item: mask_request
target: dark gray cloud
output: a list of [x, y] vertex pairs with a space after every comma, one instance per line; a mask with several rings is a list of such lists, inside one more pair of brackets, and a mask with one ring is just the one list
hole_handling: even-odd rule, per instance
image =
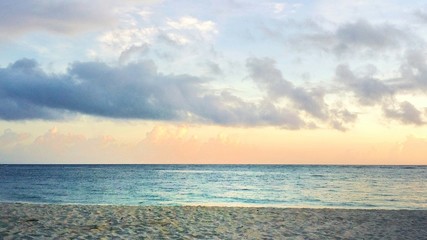
[[306, 27], [310, 31], [290, 39], [291, 44], [299, 46], [303, 45], [305, 48], [312, 49], [313, 47], [339, 55], [350, 53], [351, 54], [358, 54], [363, 53], [376, 54], [380, 51], [385, 50], [395, 50], [407, 43], [414, 41], [415, 38], [411, 35], [409, 31], [405, 31], [393, 25], [387, 23], [379, 24], [374, 24], [362, 19], [357, 21], [343, 24], [339, 26], [333, 31], [327, 30], [319, 26], [315, 28], [311, 27]]
[[2, 95], [0, 98], [1, 103], [0, 108], [0, 118], [7, 120], [15, 120], [38, 119], [60, 119], [64, 118], [67, 114], [63, 111], [53, 110], [46, 107], [36, 105], [28, 101], [19, 99], [11, 99]]
[[[198, 79], [188, 76], [163, 76], [158, 74], [153, 62], [136, 63], [114, 68], [100, 62], [73, 63], [65, 75], [50, 75], [42, 71], [33, 60], [24, 59], [18, 61], [6, 68], [0, 70], [0, 84], [2, 91], [1, 96], [21, 108], [23, 103], [34, 105], [39, 108], [51, 110], [56, 109], [108, 117], [125, 118], [168, 119], [177, 119], [179, 113], [174, 110], [175, 105], [187, 105], [185, 95], [200, 88]], [[45, 118], [46, 116], [35, 115], [30, 112], [27, 116], [21, 118]], [[13, 112], [5, 112], [2, 117], [6, 119], [13, 115]]]
[[358, 115], [349, 111], [346, 109], [331, 109], [330, 112], [330, 123], [332, 127], [341, 131], [345, 131], [348, 129], [348, 125], [353, 124], [357, 119]]
[[104, 26], [113, 22], [112, 14], [113, 14], [109, 1], [105, 1], [59, 0], [55, 1], [37, 0], [2, 0], [0, 3], [0, 35], [3, 39], [19, 35], [29, 31], [40, 30], [65, 34], [78, 32], [99, 26]]
[[400, 103], [398, 107], [393, 108], [385, 105], [383, 106], [383, 110], [385, 114], [386, 117], [397, 120], [403, 123], [407, 124], [422, 125], [426, 123], [423, 119], [422, 116], [422, 112], [417, 109], [410, 103], [406, 101]]
[[36, 103], [27, 98], [19, 97], [25, 94], [33, 94], [33, 90], [37, 91], [37, 86], [34, 86], [33, 78], [42, 79], [46, 77], [44, 73], [37, 70], [36, 62], [28, 59], [23, 59], [12, 64], [8, 68], [2, 69], [0, 67], [0, 99], [2, 104], [0, 104], [0, 118], [8, 120], [25, 119], [58, 119], [63, 117], [65, 111], [56, 111]]
[[376, 68], [371, 65], [366, 66], [363, 72], [356, 73], [350, 69], [347, 65], [342, 64], [337, 66], [335, 74], [335, 81], [339, 83], [344, 87], [344, 91], [351, 91], [362, 105], [375, 106], [373, 105], [382, 106], [382, 110], [387, 118], [393, 119], [405, 124], [423, 125], [427, 123], [423, 119], [423, 113], [419, 110], [410, 102], [404, 101], [397, 106], [392, 103], [402, 94], [411, 94], [423, 92], [427, 91], [427, 64], [425, 55], [422, 51], [411, 50], [406, 52], [402, 63], [400, 66], [400, 75], [393, 78], [389, 78], [381, 79], [374, 77], [377, 72]]
[[387, 78], [381, 79], [375, 76], [377, 73], [377, 68], [372, 65], [366, 65], [363, 71], [352, 71], [349, 66], [345, 64], [341, 64], [336, 67], [335, 76], [335, 81], [344, 86], [345, 90], [351, 90], [359, 100], [359, 102], [365, 105], [373, 105], [381, 102], [386, 98], [390, 99], [399, 94], [404, 93], [408, 93], [427, 90], [427, 65], [426, 56], [423, 51], [418, 49], [419, 50], [407, 50], [400, 66], [396, 71], [401, 75], [393, 78]]
[[315, 117], [320, 119], [324, 119], [328, 116], [325, 112], [326, 106], [323, 99], [323, 92], [320, 90], [313, 90], [309, 91], [303, 88], [294, 86], [293, 83], [285, 79], [282, 75], [281, 71], [276, 68], [274, 60], [267, 58], [259, 59], [261, 58], [249, 58], [246, 64], [250, 72], [250, 76], [260, 89], [265, 90], [267, 99], [274, 102], [282, 98], [286, 98], [292, 101], [296, 108], [303, 110]]
[[0, 68], [0, 96], [2, 103], [0, 110], [0, 118], [8, 120], [27, 119], [45, 119], [66, 118], [67, 114], [78, 113], [114, 118], [166, 120], [181, 121], [196, 121], [227, 125], [278, 125], [288, 128], [300, 128], [306, 126], [297, 113], [265, 102], [255, 103], [248, 102], [225, 91], [217, 93], [209, 88], [206, 81], [200, 78], [188, 75], [164, 75], [158, 72], [153, 61], [136, 62], [116, 67], [112, 67], [100, 62], [77, 62], [71, 65], [65, 74], [48, 74], [41, 69], [34, 60], [22, 59], [4, 68]]
[[390, 86], [384, 82], [372, 76], [376, 70], [371, 67], [369, 71], [362, 76], [358, 76], [346, 65], [341, 64], [336, 67], [335, 77], [335, 81], [336, 81], [345, 87], [345, 89], [353, 92], [358, 99], [360, 103], [366, 105], [370, 105], [378, 103], [382, 101], [386, 97], [394, 95], [394, 89]]
[[[282, 99], [289, 101], [294, 109], [304, 112], [314, 118], [318, 122], [326, 123], [333, 128], [343, 131], [347, 130], [348, 126], [356, 121], [357, 117], [357, 113], [353, 113], [348, 110], [341, 107], [337, 108], [333, 108], [327, 105], [324, 98], [327, 93], [325, 90], [318, 88], [308, 89], [296, 86], [291, 82], [284, 78], [281, 71], [276, 68], [274, 60], [267, 58], [249, 58], [246, 64], [250, 74], [251, 79], [256, 83], [260, 90], [265, 91], [264, 101], [269, 103], [272, 107], [275, 104], [279, 104]], [[319, 126], [314, 122], [306, 123], [306, 127], [315, 128]]]
[[419, 50], [409, 50], [406, 52], [405, 59], [403, 63], [400, 68], [401, 75], [402, 75], [400, 84], [401, 88], [412, 89], [427, 90], [427, 66], [426, 55], [423, 50], [417, 49]]
[[[250, 101], [237, 96], [229, 91], [211, 89], [209, 80], [189, 75], [166, 75], [159, 72], [153, 61], [141, 61], [115, 66], [110, 66], [101, 62], [76, 62], [70, 65], [66, 72], [61, 74], [48, 73], [41, 69], [34, 60], [22, 59], [0, 69], [0, 118], [6, 120], [47, 119], [68, 119], [77, 114], [83, 114], [113, 118], [198, 122], [225, 125], [254, 126], [265, 125], [295, 129], [313, 127], [324, 124], [340, 130], [346, 130], [357, 118], [357, 114], [342, 106], [334, 107], [328, 106], [324, 99], [326, 94], [337, 94], [336, 90], [325, 90], [317, 88], [308, 89], [297, 86], [285, 79], [273, 60], [268, 58], [249, 58], [246, 63], [251, 78], [265, 96], [260, 101]], [[423, 56], [408, 54], [406, 64], [401, 73], [407, 74], [403, 78], [381, 80], [374, 77], [376, 70], [373, 66], [367, 67], [363, 74], [353, 72], [347, 65], [340, 65], [336, 68], [335, 79], [342, 87], [340, 91], [353, 92], [361, 104], [382, 106], [386, 117], [408, 124], [425, 124], [421, 112], [407, 101], [396, 107], [384, 107], [386, 103], [394, 99], [397, 93], [422, 89], [425, 80], [422, 77], [427, 68]]]
[[213, 122], [225, 125], [271, 125], [280, 126], [291, 129], [297, 129], [305, 127], [305, 123], [295, 111], [274, 105], [272, 102], [264, 101], [257, 103], [246, 102], [226, 91], [222, 91], [220, 95], [206, 95], [199, 99], [194, 99], [194, 111]]
[[419, 9], [413, 12], [415, 17], [423, 23], [427, 23], [427, 12], [423, 9]]
[[338, 28], [336, 32], [334, 37], [336, 38], [337, 42], [335, 47], [335, 51], [341, 52], [356, 48], [368, 48], [373, 50], [377, 50], [385, 48], [394, 48], [398, 47], [400, 42], [405, 39], [407, 34], [394, 26], [389, 24], [374, 25], [364, 20], [360, 20], [353, 23], [348, 23]]

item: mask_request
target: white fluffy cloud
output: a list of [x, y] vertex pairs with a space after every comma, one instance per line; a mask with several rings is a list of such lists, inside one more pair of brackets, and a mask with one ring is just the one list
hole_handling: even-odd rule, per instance
[[181, 45], [193, 44], [199, 41], [206, 41], [218, 33], [218, 31], [214, 22], [210, 20], [201, 20], [194, 17], [186, 16], [175, 20], [169, 19], [165, 19], [162, 23], [153, 25], [147, 24], [142, 24], [143, 26], [133, 24], [126, 24], [120, 28], [104, 33], [99, 39], [101, 43], [119, 52], [123, 51], [131, 47], [145, 44], [152, 45], [158, 45], [160, 40], [166, 41], [166, 43]]
[[215, 23], [212, 21], [201, 21], [198, 19], [193, 17], [187, 16], [186, 17], [182, 17], [175, 21], [171, 20], [169, 20], [165, 23], [169, 26], [175, 29], [193, 30], [197, 30], [201, 33], [216, 33], [218, 32], [216, 28]]

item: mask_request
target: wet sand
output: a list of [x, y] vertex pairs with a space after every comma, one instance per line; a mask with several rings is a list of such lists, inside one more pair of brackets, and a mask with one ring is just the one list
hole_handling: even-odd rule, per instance
[[0, 203], [0, 239], [153, 239], [427, 239], [427, 210], [358, 210], [336, 209], [284, 208], [224, 207], [209, 207], [193, 206], [171, 207], [102, 206], [94, 205], [60, 205], [18, 204]]

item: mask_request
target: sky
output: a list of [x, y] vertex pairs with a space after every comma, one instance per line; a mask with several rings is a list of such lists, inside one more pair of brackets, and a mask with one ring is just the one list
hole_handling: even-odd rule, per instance
[[1, 0], [0, 5], [0, 163], [71, 163], [248, 164], [336, 164], [427, 165], [427, 5], [424, 1], [404, 0], [306, 0], [273, 1], [231, 0], [200, 1], [172, 0], [48, 0]]

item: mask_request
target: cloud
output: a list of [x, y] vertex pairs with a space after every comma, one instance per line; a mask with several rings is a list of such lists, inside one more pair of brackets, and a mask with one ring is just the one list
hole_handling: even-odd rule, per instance
[[[2, 104], [0, 104], [0, 118], [7, 120], [26, 119], [58, 119], [63, 117], [66, 113], [61, 110], [57, 111], [49, 108], [49, 107], [40, 105], [25, 97], [23, 98], [19, 95], [27, 95], [37, 94], [32, 90], [33, 84], [37, 84], [37, 79], [43, 79], [47, 77], [44, 73], [38, 70], [36, 61], [27, 59], [23, 59], [12, 64], [6, 68], [0, 68], [0, 97]], [[19, 89], [22, 87], [26, 89]]]
[[358, 115], [355, 113], [351, 112], [346, 109], [331, 109], [330, 112], [330, 123], [332, 127], [336, 129], [341, 131], [345, 131], [348, 130], [348, 125], [354, 123], [357, 119]]
[[401, 84], [403, 89], [422, 90], [427, 90], [427, 65], [425, 53], [422, 49], [414, 49], [406, 51], [404, 61], [401, 65], [400, 69], [401, 75]]
[[418, 9], [413, 12], [414, 15], [420, 22], [425, 23], [427, 22], [427, 13], [425, 9]]
[[[335, 81], [344, 87], [344, 91], [352, 91], [360, 104], [367, 106], [382, 106], [382, 110], [385, 116], [390, 119], [396, 120], [404, 124], [423, 125], [427, 123], [423, 118], [423, 113], [410, 102], [399, 100], [403, 95], [408, 94], [415, 95], [420, 92], [425, 92], [427, 89], [427, 66], [425, 56], [423, 51], [408, 50], [405, 54], [403, 61], [397, 71], [398, 73], [395, 77], [385, 78], [382, 79], [374, 76], [377, 74], [377, 68], [372, 65], [367, 65], [363, 70], [356, 73], [350, 69], [348, 65], [341, 64], [336, 67], [335, 76]], [[403, 101], [396, 106], [393, 102]]]
[[202, 34], [208, 34], [217, 33], [216, 24], [212, 21], [200, 21], [199, 19], [189, 16], [184, 16], [186, 17], [182, 17], [175, 21], [171, 20], [169, 20], [165, 23], [169, 26], [174, 29], [183, 30], [196, 30]]
[[[343, 107], [332, 107], [327, 104], [324, 98], [328, 94], [336, 94], [336, 92], [328, 92], [321, 88], [314, 87], [311, 89], [295, 86], [291, 81], [286, 80], [283, 76], [281, 71], [275, 67], [276, 63], [273, 59], [267, 58], [249, 58], [246, 64], [250, 74], [251, 79], [256, 83], [259, 89], [265, 93], [264, 100], [265, 108], [284, 105], [282, 100], [285, 100], [285, 106], [290, 105], [289, 109], [293, 109], [304, 112], [316, 120], [312, 122], [305, 121], [305, 127], [310, 128], [317, 128], [319, 123], [326, 124], [335, 129], [342, 131], [347, 130], [348, 126], [356, 121], [357, 114], [348, 110]], [[297, 122], [295, 118], [294, 122]]]
[[304, 28], [307, 30], [303, 32], [290, 40], [291, 44], [302, 46], [309, 49], [316, 48], [341, 56], [345, 54], [354, 54], [367, 53], [371, 55], [387, 50], [394, 51], [407, 44], [416, 40], [409, 30], [403, 30], [394, 25], [387, 23], [377, 24], [373, 24], [363, 19], [359, 20], [340, 24], [334, 30], [328, 30], [318, 24], [310, 22], [306, 24], [310, 24]]
[[[365, 141], [355, 144], [356, 140], [347, 134], [343, 135], [323, 135], [319, 136], [320, 132], [314, 133], [311, 138], [302, 138], [297, 136], [305, 133], [293, 132], [287, 132], [288, 138], [278, 140], [265, 141], [264, 137], [271, 137], [271, 133], [261, 133], [257, 130], [251, 130], [237, 131], [226, 128], [215, 127], [215, 133], [206, 134], [205, 129], [193, 125], [179, 125], [159, 124], [146, 132], [146, 136], [141, 136], [141, 141], [123, 143], [111, 136], [107, 135], [90, 137], [86, 134], [66, 133], [62, 130], [55, 127], [48, 130], [43, 134], [30, 137], [28, 133], [20, 133], [7, 129], [0, 137], [0, 163], [94, 163], [98, 164], [115, 163], [222, 163], [273, 163], [277, 164], [292, 163], [300, 163], [311, 164], [320, 162], [326, 164], [344, 164], [361, 162], [365, 164], [425, 164], [425, 150], [427, 146], [427, 139], [410, 136], [396, 144], [396, 139], [391, 139], [386, 142], [379, 142]], [[325, 136], [329, 136], [330, 141], [324, 141]]]
[[368, 105], [372, 105], [381, 102], [385, 97], [392, 96], [395, 90], [390, 86], [384, 82], [372, 76], [376, 73], [376, 68], [372, 66], [368, 66], [368, 72], [361, 76], [357, 76], [347, 65], [341, 64], [336, 67], [335, 76], [335, 81], [342, 85], [348, 90], [352, 91], [356, 96], [361, 104]]
[[282, 3], [274, 3], [273, 5], [274, 13], [278, 14], [279, 13], [283, 12], [286, 6], [286, 4]]
[[120, 51], [126, 51], [134, 46], [147, 46], [154, 41], [155, 37], [159, 34], [159, 29], [152, 27], [141, 27], [137, 28], [133, 26], [132, 28], [120, 29], [109, 31], [100, 36], [98, 39], [105, 47]]
[[61, 119], [67, 114], [63, 111], [59, 111], [47, 108], [48, 107], [39, 106], [30, 102], [26, 100], [20, 99], [12, 99], [4, 96], [0, 96], [1, 103], [0, 108], [0, 118], [6, 120], [18, 120], [41, 119], [51, 120], [56, 119]]
[[[344, 106], [332, 107], [336, 102], [326, 103], [325, 96], [335, 96], [341, 92], [352, 92], [362, 106], [382, 106], [400, 93], [415, 91], [425, 83], [423, 78], [425, 63], [423, 58], [409, 57], [403, 71], [405, 77], [390, 79], [380, 79], [375, 77], [377, 69], [373, 66], [368, 66], [360, 73], [353, 72], [347, 65], [336, 66], [335, 81], [343, 87], [338, 90], [326, 90], [314, 87], [310, 89], [295, 85], [283, 77], [274, 60], [267, 58], [250, 58], [245, 62], [250, 77], [263, 96], [255, 101], [236, 96], [231, 90], [215, 89], [211, 87], [211, 82], [203, 78], [186, 74], [178, 75], [160, 73], [153, 61], [149, 60], [125, 63], [114, 67], [101, 62], [76, 62], [70, 65], [66, 72], [60, 74], [48, 73], [39, 67], [36, 61], [28, 59], [21, 59], [0, 70], [0, 118], [6, 120], [55, 119], [68, 119], [78, 114], [84, 114], [109, 118], [159, 120], [239, 126], [277, 126], [289, 129], [312, 128], [326, 125], [339, 130], [346, 130], [357, 118], [357, 114]], [[395, 108], [383, 108], [386, 117], [399, 120], [403, 123], [420, 125], [425, 123], [420, 112], [408, 103]], [[137, 55], [146, 48], [129, 49], [129, 58], [134, 50]]]
[[11, 146], [12, 144], [12, 146], [25, 140], [29, 138], [30, 136], [30, 134], [26, 133], [17, 133], [13, 131], [10, 129], [6, 129], [0, 137], [0, 145], [4, 147]]
[[130, 162], [135, 162], [135, 158], [131, 154], [133, 150], [128, 146], [118, 143], [112, 136], [104, 136], [89, 138], [80, 134], [62, 133], [55, 126], [42, 135], [36, 137], [29, 142], [29, 133], [16, 133], [11, 130], [5, 130], [4, 134], [0, 137], [0, 141], [8, 141], [9, 145], [0, 144], [0, 162], [7, 163], [66, 163], [70, 164], [79, 163], [105, 163]]
[[423, 112], [419, 110], [411, 103], [407, 101], [403, 101], [396, 106], [394, 103], [398, 99], [400, 94], [411, 93], [425, 89], [425, 85], [423, 76], [427, 76], [426, 74], [427, 66], [422, 55], [412, 53], [407, 56], [407, 63], [402, 64], [400, 68], [402, 77], [383, 79], [375, 78], [376, 68], [372, 66], [367, 66], [364, 74], [356, 74], [346, 65], [339, 65], [336, 69], [335, 80], [343, 86], [345, 90], [353, 92], [360, 104], [368, 106], [373, 106], [377, 105], [381, 106], [385, 117], [398, 121], [404, 124], [423, 125], [427, 123], [423, 118]]
[[274, 60], [269, 58], [248, 58], [246, 65], [249, 70], [251, 79], [257, 84], [259, 88], [265, 91], [267, 99], [274, 102], [284, 98], [290, 99], [297, 109], [301, 109], [315, 117], [321, 119], [326, 119], [326, 114], [324, 110], [326, 106], [323, 100], [323, 94], [321, 90], [316, 90], [308, 91], [303, 88], [294, 86], [293, 83], [285, 79], [282, 75], [281, 71], [276, 68]]
[[[186, 75], [165, 75], [158, 72], [155, 64], [151, 61], [136, 62], [113, 67], [100, 62], [77, 62], [72, 64], [64, 74], [48, 74], [41, 69], [34, 60], [22, 59], [4, 68], [0, 68], [0, 97], [6, 105], [1, 105], [0, 118], [8, 120], [66, 118], [68, 114], [78, 113], [113, 118], [182, 121], [191, 121], [229, 125], [278, 125], [288, 128], [299, 128], [304, 126], [304, 123], [295, 111], [264, 102], [255, 103], [246, 101], [225, 90], [218, 92], [210, 89], [205, 80], [194, 76]], [[296, 97], [299, 90], [294, 89]]]
[[0, 15], [2, 19], [0, 22], [0, 35], [3, 39], [21, 35], [31, 31], [46, 31], [55, 33], [66, 34], [74, 33], [84, 31], [96, 27], [103, 26], [114, 23], [114, 19], [110, 1], [96, 1], [68, 0], [48, 1], [44, 0], [40, 1], [36, 0], [17, 1], [11, 0], [4, 0], [0, 2]]
[[239, 137], [221, 132], [216, 135], [202, 139], [190, 131], [187, 126], [166, 126], [158, 125], [146, 134], [146, 136], [137, 146], [137, 150], [143, 157], [149, 161], [154, 161], [164, 163], [172, 163], [178, 161], [184, 163], [201, 163], [205, 164], [226, 163], [230, 163], [255, 162], [265, 156], [265, 152], [261, 153], [256, 146], [241, 141]]
[[335, 51], [343, 51], [346, 49], [353, 47], [359, 48], [364, 47], [369, 48], [375, 50], [386, 48], [392, 48], [398, 47], [400, 41], [402, 41], [406, 35], [406, 33], [397, 28], [392, 25], [387, 24], [373, 25], [368, 22], [363, 20], [361, 20], [352, 23], [348, 23], [338, 28], [335, 34], [335, 36], [338, 41], [335, 47]]
[[119, 57], [119, 63], [123, 64], [128, 63], [133, 61], [138, 60], [143, 56], [147, 54], [148, 51], [149, 53], [149, 48], [147, 44], [145, 44], [137, 46], [133, 45], [131, 46], [127, 49], [122, 52]]
[[225, 133], [219, 133], [215, 136], [208, 137], [201, 139], [185, 125], [165, 125], [161, 124], [155, 126], [142, 137], [140, 142], [123, 144], [110, 135], [89, 137], [84, 134], [66, 133], [54, 127], [42, 134], [30, 139], [28, 133], [17, 133], [7, 128], [0, 137], [0, 146], [0, 163], [98, 163], [201, 163], [236, 162], [255, 162], [260, 159], [262, 153], [258, 153], [255, 146], [241, 142], [237, 136], [232, 136]]
[[126, 51], [134, 46], [147, 46], [152, 48], [157, 47], [161, 47], [165, 45], [177, 47], [188, 46], [192, 46], [196, 45], [200, 42], [209, 42], [214, 36], [218, 34], [216, 23], [210, 20], [203, 20], [190, 16], [186, 16], [175, 19], [161, 19], [159, 23], [155, 24], [143, 23], [136, 25], [133, 23], [139, 18], [133, 18], [128, 24], [104, 33], [98, 40], [108, 49], [119, 52]]
[[402, 102], [402, 104], [401, 102], [397, 108], [392, 108], [388, 106], [384, 106], [383, 109], [386, 116], [392, 119], [394, 119], [406, 124], [422, 125], [426, 123], [422, 118], [422, 112], [417, 109], [410, 103], [406, 101]]
[[247, 102], [237, 97], [226, 91], [223, 91], [219, 96], [211, 95], [205, 96], [201, 102], [196, 106], [197, 112], [211, 120], [211, 121], [225, 125], [268, 125], [281, 126], [285, 128], [294, 129], [304, 128], [306, 124], [303, 119], [299, 116], [297, 112], [289, 108], [278, 106], [267, 101], [263, 101], [256, 103]]
[[173, 33], [169, 32], [171, 33], [161, 33], [158, 37], [158, 39], [170, 45], [177, 46], [182, 46], [187, 45], [191, 43], [190, 39], [184, 35], [177, 33]]
[[216, 63], [212, 61], [208, 60], [203, 63], [202, 65], [205, 69], [206, 67], [207, 72], [211, 75], [223, 75], [223, 72], [220, 66]]
[[[186, 103], [185, 94], [198, 91], [200, 80], [190, 76], [164, 76], [158, 73], [153, 62], [136, 63], [114, 68], [102, 63], [97, 62], [75, 63], [71, 65], [66, 74], [62, 75], [47, 74], [40, 69], [35, 61], [24, 59], [18, 61], [6, 68], [0, 70], [0, 83], [2, 90], [2, 97], [15, 104], [20, 108], [23, 103], [34, 105], [42, 109], [57, 110], [65, 110], [94, 115], [118, 118], [170, 119], [177, 119], [181, 109], [175, 110], [175, 106], [181, 104], [185, 107]], [[7, 119], [15, 113], [3, 111], [2, 118]], [[29, 112], [23, 118], [40, 117]]]
[[398, 21], [405, 18], [407, 11], [405, 11], [407, 6], [400, 1], [374, 0], [367, 1], [365, 0], [343, 1], [324, 0], [319, 0], [312, 4], [314, 12], [312, 15], [318, 16], [321, 18], [335, 23], [340, 22], [347, 22], [350, 20], [359, 19], [361, 18], [376, 22], [383, 21]]

